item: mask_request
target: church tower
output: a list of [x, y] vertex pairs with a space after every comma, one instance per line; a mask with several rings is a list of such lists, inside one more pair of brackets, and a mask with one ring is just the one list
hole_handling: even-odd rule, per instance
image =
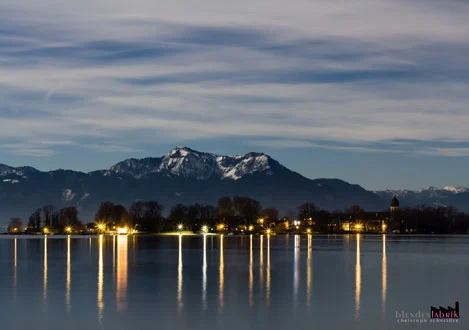
[[399, 231], [403, 230], [403, 226], [400, 220], [399, 213], [399, 205], [400, 205], [399, 201], [396, 196], [394, 196], [391, 202], [390, 207], [391, 229], [394, 230], [399, 230]]
[[390, 211], [393, 212], [397, 212], [399, 209], [399, 201], [396, 196], [394, 196], [391, 202], [390, 207]]

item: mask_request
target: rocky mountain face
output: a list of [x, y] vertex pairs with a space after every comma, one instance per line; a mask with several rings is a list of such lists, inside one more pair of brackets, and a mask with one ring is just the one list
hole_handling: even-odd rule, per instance
[[118, 174], [125, 175], [129, 175], [135, 178], [139, 179], [153, 173], [160, 173], [184, 178], [200, 180], [217, 179], [227, 179], [238, 180], [249, 174], [261, 173], [272, 174], [271, 169], [271, 164], [275, 162], [277, 166], [282, 166], [263, 153], [249, 153], [243, 156], [220, 156], [209, 153], [198, 152], [186, 147], [176, 147], [164, 156], [160, 158], [129, 159], [112, 166], [106, 173], [106, 175]]
[[403, 206], [408, 205], [435, 204], [454, 205], [463, 210], [468, 210], [469, 190], [465, 188], [447, 187], [442, 189], [432, 188], [420, 192], [404, 191], [390, 191], [372, 192], [338, 179], [309, 179], [288, 169], [266, 154], [260, 153], [251, 153], [241, 156], [226, 156], [196, 151], [186, 147], [177, 147], [161, 157], [138, 159], [127, 159], [107, 169], [85, 173], [67, 170], [61, 170], [42, 172], [30, 167], [15, 168], [0, 164], [0, 225], [6, 225], [11, 217], [18, 216], [26, 220], [35, 209], [48, 204], [60, 208], [68, 206], [78, 206], [81, 220], [85, 222], [92, 221], [99, 204], [103, 201], [109, 200], [128, 206], [135, 200], [156, 200], [164, 205], [167, 213], [176, 203], [208, 203], [216, 205], [218, 198], [225, 196], [246, 196], [259, 200], [264, 207], [277, 207], [282, 215], [296, 211], [298, 205], [308, 201], [328, 210], [343, 209], [355, 204], [362, 206], [366, 210], [382, 210], [387, 208], [392, 197], [397, 194]]

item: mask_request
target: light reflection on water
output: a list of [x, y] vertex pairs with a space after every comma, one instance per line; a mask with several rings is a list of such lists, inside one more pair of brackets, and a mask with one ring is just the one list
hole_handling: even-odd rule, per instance
[[270, 302], [271, 296], [271, 279], [270, 260], [270, 235], [268, 235], [267, 238], [267, 260], [266, 279], [266, 302], [267, 306], [270, 306], [271, 300]]
[[207, 307], [207, 269], [206, 240], [207, 238], [205, 234], [203, 237], [203, 258], [202, 275], [203, 273], [202, 280], [202, 299], [203, 309], [205, 310]]
[[182, 298], [183, 292], [183, 258], [182, 249], [183, 251], [182, 244], [182, 235], [179, 235], [178, 256], [178, 267], [177, 288], [177, 294], [178, 312], [181, 313], [183, 306], [183, 302]]
[[219, 307], [221, 311], [224, 307], [224, 285], [225, 281], [224, 276], [224, 235], [220, 235], [220, 246], [219, 271]]
[[47, 249], [48, 245], [48, 241], [47, 234], [44, 238], [44, 242], [43, 269], [43, 299], [45, 309], [47, 305], [47, 295], [48, 275], [48, 251]]
[[67, 240], [67, 253], [66, 274], [66, 304], [68, 314], [70, 312], [71, 304], [71, 237], [72, 236], [68, 235]]
[[[166, 329], [173, 323], [175, 329], [186, 329], [197, 317], [194, 311], [203, 311], [208, 321], [204, 329], [235, 329], [247, 324], [277, 330], [288, 328], [309, 329], [313, 321], [320, 328], [377, 329], [383, 321], [390, 330], [395, 323], [395, 311], [410, 306], [423, 310], [431, 304], [451, 304], [451, 300], [469, 294], [465, 277], [457, 274], [469, 273], [469, 240], [450, 240], [429, 242], [404, 240], [389, 235], [369, 236], [361, 235], [326, 237], [307, 235], [295, 235], [290, 239], [280, 236], [246, 236], [242, 242], [240, 237], [218, 236], [131, 237], [123, 236], [108, 237], [104, 236], [83, 239], [71, 236], [58, 237], [48, 236], [32, 239], [15, 238], [10, 240], [0, 240], [0, 251], [8, 251], [9, 258], [0, 259], [2, 269], [11, 269], [10, 278], [6, 270], [0, 285], [1, 292], [13, 292], [16, 303], [10, 305], [4, 297], [0, 316], [6, 325], [24, 322], [19, 328], [47, 330], [54, 321], [59, 329], [123, 329], [151, 327], [156, 322]], [[27, 310], [31, 316], [24, 320], [20, 318], [20, 308], [13, 306], [21, 306], [21, 311]], [[434, 278], [446, 282], [444, 287], [435, 286]], [[445, 265], [439, 268], [434, 262], [435, 258]], [[447, 272], [448, 267], [455, 268], [455, 273]], [[334, 318], [331, 309], [340, 316]]]
[[127, 307], [127, 294], [128, 272], [128, 235], [120, 235], [117, 239], [117, 277], [116, 296], [117, 310], [120, 312], [124, 311]]
[[383, 245], [382, 246], [382, 292], [381, 296], [382, 312], [383, 320], [385, 317], [386, 305], [387, 285], [387, 270], [386, 249], [386, 236], [384, 233], [382, 236]]
[[306, 303], [308, 307], [311, 305], [312, 284], [312, 235], [309, 234], [307, 237], [308, 238], [307, 253], [307, 265], [306, 276], [307, 280], [306, 299]]
[[97, 284], [98, 288], [97, 293], [97, 298], [98, 318], [98, 324], [102, 324], [103, 315], [104, 307], [103, 295], [104, 279], [104, 269], [103, 246], [103, 235], [99, 235], [99, 243], [98, 266], [98, 280]]
[[355, 319], [358, 320], [360, 319], [360, 309], [361, 287], [361, 272], [360, 251], [360, 234], [356, 234], [356, 260], [355, 281]]
[[253, 260], [253, 236], [251, 233], [250, 238], [250, 249], [249, 268], [249, 304], [252, 308], [253, 304], [253, 290], [254, 282], [253, 265], [254, 261]]

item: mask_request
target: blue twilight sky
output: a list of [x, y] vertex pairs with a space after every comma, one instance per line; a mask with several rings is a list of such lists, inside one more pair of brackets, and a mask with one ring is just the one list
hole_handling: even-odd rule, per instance
[[256, 151], [268, 153], [288, 167], [310, 178], [337, 177], [370, 189], [399, 188], [417, 189], [430, 186], [469, 185], [469, 2], [464, 0], [309, 0], [231, 1], [87, 0], [73, 1], [43, 0], [1, 0], [0, 8], [0, 162], [13, 166], [31, 165], [43, 170], [66, 168], [85, 171], [104, 168], [128, 157], [160, 156], [176, 145], [186, 145], [198, 150], [226, 154]]

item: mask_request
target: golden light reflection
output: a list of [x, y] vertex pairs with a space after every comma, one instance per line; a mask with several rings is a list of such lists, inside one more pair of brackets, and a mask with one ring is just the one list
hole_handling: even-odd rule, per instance
[[117, 237], [117, 276], [116, 299], [117, 309], [119, 312], [124, 311], [127, 307], [127, 302], [128, 268], [128, 235], [121, 235]]
[[16, 290], [17, 284], [17, 239], [15, 236], [14, 241], [14, 287]]
[[254, 236], [250, 235], [250, 254], [249, 273], [249, 303], [251, 307], [253, 304], [253, 283], [254, 279], [253, 272], [253, 237]]
[[267, 238], [267, 261], [266, 280], [266, 302], [267, 306], [270, 306], [271, 300], [270, 302], [271, 296], [271, 282], [270, 263], [270, 234]]
[[202, 299], [203, 309], [205, 310], [207, 307], [207, 267], [206, 248], [206, 236], [204, 233], [203, 240], [203, 265], [202, 269], [203, 277], [202, 282], [203, 280], [202, 287]]
[[98, 265], [98, 286], [97, 299], [98, 315], [98, 319], [100, 325], [102, 323], [104, 306], [103, 297], [104, 275], [103, 249], [103, 235], [99, 235], [99, 244]]
[[360, 234], [357, 234], [356, 237], [357, 246], [356, 247], [356, 273], [355, 294], [355, 318], [358, 320], [360, 317], [360, 306], [361, 284], [361, 274], [360, 253]]
[[387, 270], [386, 249], [386, 235], [383, 235], [383, 241], [382, 262], [382, 314], [384, 318], [386, 306], [387, 286]]
[[222, 308], [224, 307], [224, 246], [223, 235], [221, 235], [220, 238], [220, 252], [219, 273], [219, 307]]
[[66, 280], [66, 306], [68, 314], [70, 312], [71, 302], [71, 251], [71, 241], [70, 234], [67, 238], [67, 251]]
[[117, 250], [116, 243], [116, 236], [113, 236], [113, 253], [112, 257], [113, 265], [113, 285], [115, 284], [116, 280], [115, 275], [116, 277], [116, 258], [117, 260], [116, 251]]
[[300, 246], [300, 237], [299, 235], [295, 235], [294, 246], [294, 275], [293, 279], [294, 283], [293, 282], [294, 290], [294, 300], [295, 306], [297, 303], [298, 294], [300, 275], [300, 266], [299, 262]]
[[44, 238], [44, 261], [43, 268], [43, 299], [45, 303], [47, 299], [47, 295], [48, 275], [48, 259], [47, 250], [48, 240], [46, 235]]
[[263, 272], [264, 263], [263, 256], [263, 235], [260, 235], [260, 249], [259, 254], [260, 252], [259, 259], [259, 289], [262, 295], [264, 281]]
[[178, 261], [178, 273], [177, 296], [178, 310], [179, 314], [182, 310], [183, 304], [182, 296], [183, 292], [183, 265], [182, 244], [182, 235], [179, 235], [179, 240]]
[[306, 292], [307, 296], [306, 295], [307, 306], [309, 307], [311, 303], [312, 285], [312, 235], [308, 235], [308, 241], [307, 262], [307, 275], [306, 273], [307, 281], [307, 288]]

